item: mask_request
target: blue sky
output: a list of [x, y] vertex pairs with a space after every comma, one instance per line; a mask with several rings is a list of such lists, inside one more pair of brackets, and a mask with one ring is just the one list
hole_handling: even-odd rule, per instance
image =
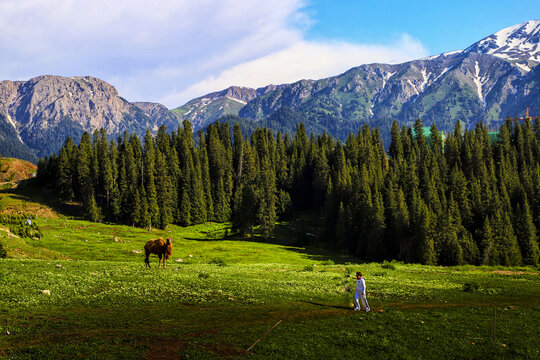
[[72, 0], [0, 0], [0, 80], [26, 80], [39, 75], [49, 74], [65, 76], [88, 75], [100, 78], [114, 85], [122, 96], [131, 101], [158, 101], [170, 108], [178, 107], [193, 98], [234, 85], [253, 87], [292, 82], [302, 79], [317, 79], [339, 74], [352, 67], [367, 63], [399, 63], [443, 52], [462, 49], [483, 38], [506, 27], [540, 17], [540, 1], [454, 1], [450, 3], [435, 1], [285, 0]]
[[504, 28], [529, 20], [540, 19], [540, 0], [491, 0], [417, 1], [381, 0], [375, 1], [349, 0], [343, 1], [318, 0], [307, 3], [306, 10], [313, 22], [305, 38], [314, 40], [339, 39], [346, 41], [364, 43], [368, 42], [381, 43], [391, 41], [404, 32], [421, 42], [432, 55], [448, 51], [463, 49], [475, 42]]

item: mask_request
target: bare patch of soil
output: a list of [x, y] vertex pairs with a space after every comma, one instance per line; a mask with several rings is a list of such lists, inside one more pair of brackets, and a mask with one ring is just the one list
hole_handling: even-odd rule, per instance
[[184, 340], [177, 338], [160, 338], [149, 339], [150, 344], [149, 350], [145, 358], [151, 360], [162, 360], [175, 359], [179, 358], [179, 353], [185, 348], [185, 344]]
[[496, 270], [492, 272], [494, 273], [504, 275], [516, 275], [531, 274], [523, 271], [519, 271], [501, 270]]

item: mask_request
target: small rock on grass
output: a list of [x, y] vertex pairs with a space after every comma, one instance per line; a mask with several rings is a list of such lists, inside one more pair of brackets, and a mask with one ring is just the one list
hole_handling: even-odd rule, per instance
[[51, 295], [50, 290], [43, 290], [42, 289], [41, 294], [45, 295], [49, 295], [49, 296]]

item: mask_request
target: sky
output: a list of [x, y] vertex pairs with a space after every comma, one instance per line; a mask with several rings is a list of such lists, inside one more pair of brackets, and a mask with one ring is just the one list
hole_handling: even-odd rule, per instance
[[174, 109], [194, 98], [235, 85], [253, 87], [293, 82], [302, 79], [318, 79], [340, 74], [352, 67], [367, 63], [399, 63], [449, 51], [463, 49], [483, 38], [506, 27], [526, 21], [540, 18], [540, 1], [518, 0], [463, 1], [441, 2], [437, 1], [289, 0], [61, 0], [0, 0], [0, 80], [27, 80], [33, 77], [47, 74], [65, 76], [90, 75], [105, 80], [117, 88], [120, 95], [130, 101], [156, 101]]

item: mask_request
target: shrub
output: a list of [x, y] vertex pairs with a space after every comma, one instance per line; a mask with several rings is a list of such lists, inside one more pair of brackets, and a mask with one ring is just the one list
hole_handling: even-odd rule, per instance
[[6, 258], [7, 256], [6, 250], [4, 249], [2, 244], [0, 242], [0, 258]]
[[198, 277], [203, 279], [207, 279], [209, 278], [209, 274], [205, 272], [202, 272], [198, 274]]
[[477, 292], [479, 288], [479, 284], [475, 282], [468, 282], [463, 284], [463, 291], [468, 292]]
[[311, 265], [306, 265], [303, 269], [303, 271], [313, 271], [314, 269], [315, 268]]
[[327, 260], [326, 260], [321, 264], [324, 265], [335, 265], [335, 262], [333, 260], [329, 259]]
[[215, 258], [210, 261], [210, 264], [215, 264], [219, 266], [225, 266], [227, 265], [225, 261], [223, 259], [219, 258]]
[[394, 264], [385, 260], [381, 265], [381, 268], [391, 270], [395, 270], [396, 268]]

